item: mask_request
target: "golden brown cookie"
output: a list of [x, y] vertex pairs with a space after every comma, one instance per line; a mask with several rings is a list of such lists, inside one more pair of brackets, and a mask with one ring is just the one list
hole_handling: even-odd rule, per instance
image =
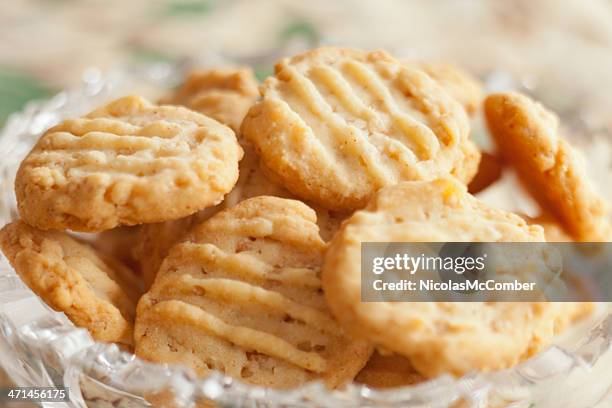
[[184, 108], [171, 106], [156, 106], [139, 97], [130, 96], [118, 99], [82, 118], [66, 120], [46, 132], [21, 164], [16, 177], [15, 186], [20, 216], [29, 224], [42, 229], [70, 229], [78, 231], [101, 231], [119, 226], [163, 221], [187, 216], [219, 202], [234, 185], [238, 177], [238, 163], [243, 153], [232, 130], [212, 119]]
[[322, 292], [319, 274], [325, 245], [319, 235], [314, 211], [298, 201], [266, 196], [261, 196], [244, 201], [232, 208], [221, 212], [194, 228], [185, 240], [173, 247], [163, 263], [153, 286], [138, 304], [135, 334], [136, 354], [148, 361], [185, 364], [202, 376], [214, 369], [251, 384], [283, 388], [295, 387], [307, 381], [321, 379], [331, 388], [353, 379], [369, 358], [372, 349], [366, 342], [353, 340], [346, 336], [328, 312]]
[[327, 250], [322, 275], [324, 292], [332, 313], [349, 332], [408, 358], [419, 373], [427, 377], [434, 377], [443, 373], [462, 375], [473, 370], [493, 370], [506, 368], [531, 355], [547, 344], [553, 334], [553, 320], [547, 303], [477, 302], [361, 302], [361, 242], [493, 242], [502, 241], [521, 242], [544, 241], [543, 230], [538, 226], [530, 226], [518, 216], [488, 207], [467, 193], [465, 186], [451, 177], [428, 182], [406, 182], [381, 190], [364, 210], [357, 212], [344, 223]]
[[408, 359], [400, 355], [394, 354], [382, 354], [377, 351], [370, 357], [367, 364], [358, 374], [355, 378], [355, 382], [366, 385], [371, 388], [393, 388], [411, 385], [424, 381], [424, 378], [419, 374], [415, 370]]
[[484, 98], [483, 84], [471, 74], [455, 65], [446, 63], [415, 62], [407, 61], [407, 64], [415, 64], [419, 67], [442, 86], [448, 94], [455, 98], [464, 108], [471, 117], [477, 112]]
[[53, 309], [64, 312], [75, 325], [88, 329], [95, 340], [131, 345], [136, 302], [141, 292], [131, 271], [116, 260], [96, 251], [92, 247], [58, 231], [42, 231], [32, 227], [21, 221], [16, 221], [0, 230], [0, 247], [17, 273], [32, 290]]
[[332, 210], [349, 211], [362, 207], [378, 189], [405, 180], [427, 180], [454, 172], [459, 175], [468, 173], [460, 167], [473, 164], [465, 159], [466, 152], [475, 153], [468, 145], [469, 123], [464, 109], [433, 80], [420, 69], [404, 65], [383, 51], [367, 52], [352, 49], [324, 47], [280, 61], [275, 68], [275, 75], [267, 79], [261, 88], [262, 99], [251, 108], [241, 128], [244, 137], [253, 143], [265, 166], [277, 176], [285, 187], [297, 196]]
[[234, 131], [238, 131], [244, 117], [259, 95], [257, 80], [250, 68], [226, 68], [222, 69], [197, 70], [190, 73], [183, 85], [171, 95], [161, 100], [162, 104], [182, 105], [211, 117], [224, 124], [231, 127]]
[[610, 239], [610, 225], [607, 204], [593, 189], [576, 151], [563, 139], [558, 135], [558, 118], [540, 104], [523, 95], [515, 93], [501, 93], [488, 96], [485, 102], [485, 112], [489, 128], [501, 154], [508, 163], [515, 167], [524, 184], [546, 212], [550, 211], [567, 229], [576, 240], [585, 241], [606, 241]]

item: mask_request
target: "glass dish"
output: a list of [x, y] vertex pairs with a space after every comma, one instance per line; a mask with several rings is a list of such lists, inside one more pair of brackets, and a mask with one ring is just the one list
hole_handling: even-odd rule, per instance
[[[556, 345], [511, 369], [492, 373], [475, 373], [459, 379], [446, 376], [412, 386], [389, 390], [372, 390], [365, 386], [351, 384], [340, 390], [328, 391], [319, 383], [311, 383], [294, 390], [282, 391], [250, 386], [216, 373], [205, 379], [198, 379], [186, 368], [149, 364], [114, 346], [94, 342], [86, 330], [77, 328], [61, 313], [54, 312], [40, 301], [21, 281], [3, 256], [0, 260], [0, 363], [18, 386], [70, 386], [72, 402], [52, 405], [70, 407], [147, 407], [152, 400], [159, 406], [199, 406], [211, 401], [220, 406], [244, 407], [313, 406], [327, 407], [352, 406], [417, 407], [558, 407], [560, 398], [566, 407], [592, 407], [608, 396], [612, 385], [612, 316], [609, 305], [602, 304], [592, 317], [578, 325]], [[0, 135], [0, 226], [17, 217], [13, 185], [16, 169], [43, 130], [63, 119], [84, 113], [112, 98], [131, 93], [139, 93], [154, 99], [160, 92], [173, 86], [186, 70], [193, 65], [218, 65], [226, 61], [216, 56], [207, 56], [200, 60], [169, 64], [164, 63], [116, 70], [105, 75], [94, 69], [85, 72], [81, 88], [60, 93], [50, 100], [31, 103], [21, 112], [12, 116]]]

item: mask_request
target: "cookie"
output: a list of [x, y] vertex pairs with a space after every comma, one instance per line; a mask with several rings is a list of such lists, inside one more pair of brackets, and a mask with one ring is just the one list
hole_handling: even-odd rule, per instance
[[289, 389], [311, 380], [322, 380], [331, 388], [351, 380], [365, 364], [371, 353], [369, 344], [346, 336], [327, 310], [319, 276], [325, 245], [318, 233], [314, 211], [299, 201], [266, 196], [260, 196], [242, 202], [230, 209], [222, 211], [193, 229], [185, 239], [173, 247], [163, 263], [153, 286], [138, 304], [135, 334], [136, 354], [148, 361], [185, 364], [202, 376], [215, 369], [247, 383]]
[[160, 100], [161, 104], [181, 105], [202, 113], [230, 127], [237, 132], [247, 112], [259, 95], [258, 84], [251, 68], [225, 68], [221, 69], [197, 70], [190, 73], [183, 85], [172, 94]]
[[136, 279], [130, 270], [116, 260], [97, 251], [87, 244], [80, 242], [63, 232], [55, 231], [42, 231], [32, 227], [21, 221], [16, 221], [0, 230], [0, 247], [15, 270], [27, 285], [44, 301], [55, 310], [63, 312], [76, 325], [87, 329], [95, 340], [106, 342], [115, 342], [127, 345], [132, 345], [133, 326], [136, 304], [141, 292]]
[[[245, 153], [244, 157], [239, 166], [240, 170], [239, 178], [234, 188], [225, 198], [221, 204], [201, 211], [191, 216], [176, 220], [144, 225], [140, 228], [135, 249], [135, 256], [139, 262], [146, 288], [152, 284], [163, 260], [172, 246], [176, 243], [194, 226], [209, 218], [221, 210], [230, 208], [249, 198], [264, 195], [286, 198], [294, 198], [291, 193], [269, 178], [266, 172], [260, 167], [257, 155], [248, 144], [243, 144]], [[329, 241], [333, 235], [339, 228], [341, 221], [346, 218], [345, 214], [334, 213], [328, 210], [318, 207], [315, 208], [320, 235], [325, 241]]]
[[355, 382], [373, 388], [396, 388], [416, 384], [425, 380], [423, 377], [415, 371], [408, 359], [400, 355], [394, 354], [382, 354], [376, 351], [370, 358], [365, 366], [358, 374], [355, 378]]
[[252, 107], [243, 122], [241, 130], [244, 137], [253, 143], [265, 167], [275, 174], [286, 188], [300, 198], [335, 211], [350, 211], [363, 207], [378, 189], [406, 180], [427, 180], [451, 173], [464, 174], [460, 167], [473, 164], [465, 159], [465, 151], [475, 152], [464, 144], [468, 143], [469, 123], [465, 110], [432, 79], [420, 69], [404, 65], [383, 51], [367, 52], [352, 49], [324, 47], [280, 61], [275, 68], [275, 75], [268, 78], [261, 87], [262, 99]]
[[586, 174], [583, 163], [575, 150], [558, 133], [559, 119], [540, 104], [523, 95], [515, 93], [501, 93], [488, 96], [485, 101], [485, 113], [489, 128], [503, 158], [516, 169], [523, 183], [545, 211], [551, 212], [577, 241], [606, 241], [610, 239], [610, 225], [607, 204], [594, 190]]
[[430, 378], [447, 372], [459, 376], [474, 370], [486, 371], [506, 368], [535, 353], [549, 342], [553, 334], [552, 312], [546, 303], [480, 302], [361, 302], [361, 242], [493, 242], [502, 241], [521, 242], [544, 241], [543, 230], [538, 226], [530, 226], [518, 216], [488, 207], [467, 193], [465, 186], [451, 177], [427, 182], [406, 182], [381, 190], [364, 210], [357, 212], [345, 222], [330, 244], [325, 257], [322, 277], [323, 287], [329, 307], [342, 326], [357, 337], [364, 338], [386, 349], [407, 357], [419, 373]]
[[29, 224], [42, 229], [69, 229], [88, 232], [102, 231], [121, 225], [131, 225], [177, 219], [218, 203], [233, 187], [238, 177], [238, 163], [243, 153], [232, 130], [212, 119], [184, 108], [171, 106], [156, 106], [137, 96], [130, 96], [118, 99], [82, 118], [66, 120], [46, 132], [21, 164], [16, 177], [15, 186], [20, 216]]
[[420, 68], [441, 85], [449, 95], [456, 99], [464, 108], [469, 115], [474, 116], [478, 110], [484, 98], [483, 84], [476, 78], [466, 71], [453, 64], [443, 63], [418, 62], [406, 61], [407, 64], [414, 64]]

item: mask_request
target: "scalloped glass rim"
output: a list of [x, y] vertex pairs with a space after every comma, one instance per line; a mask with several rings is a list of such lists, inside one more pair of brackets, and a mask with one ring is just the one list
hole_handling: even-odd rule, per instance
[[[200, 400], [211, 400], [222, 406], [383, 406], [393, 407], [502, 406], [554, 406], [556, 399], [563, 395], [564, 403], [573, 406], [592, 406], [605, 396], [612, 384], [612, 373], [606, 371], [606, 367], [612, 367], [612, 315], [608, 306], [601, 306], [598, 313], [583, 330], [589, 334], [566, 346], [554, 346], [509, 370], [490, 373], [475, 373], [459, 379], [446, 376], [412, 386], [388, 390], [373, 390], [361, 385], [351, 384], [339, 390], [329, 391], [320, 383], [311, 383], [294, 390], [281, 391], [250, 386], [217, 373], [200, 380], [186, 368], [147, 363], [113, 345], [96, 343], [85, 330], [77, 328], [61, 313], [55, 312], [42, 303], [22, 282], [2, 255], [0, 263], [0, 363], [19, 386], [40, 386], [65, 385], [71, 388], [72, 402], [61, 405], [74, 407], [99, 406], [104, 402], [127, 407], [151, 406], [144, 397], [150, 399], [169, 391], [173, 402], [178, 406], [189, 406]], [[81, 114], [110, 99], [135, 91], [151, 97], [173, 85], [190, 66], [215, 66], [227, 61], [213, 54], [196, 60], [171, 65], [166, 63], [119, 69], [104, 75], [94, 68], [84, 74], [82, 86], [74, 90], [63, 92], [46, 101], [31, 102], [22, 112], [11, 116], [0, 135], [0, 226], [16, 218], [13, 184], [16, 169], [42, 131], [65, 117]], [[588, 384], [588, 392], [580, 391]]]

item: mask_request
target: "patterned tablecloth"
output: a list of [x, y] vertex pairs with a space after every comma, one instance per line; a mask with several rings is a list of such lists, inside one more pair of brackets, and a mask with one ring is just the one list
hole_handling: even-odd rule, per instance
[[20, 0], [0, 2], [0, 125], [14, 111], [21, 109], [28, 100], [47, 97], [62, 89], [76, 86], [83, 76], [120, 66], [160, 61], [174, 61], [208, 53], [215, 53], [254, 65], [260, 78], [271, 70], [270, 57], [319, 44], [337, 44], [368, 48], [382, 47], [398, 55], [415, 58], [457, 62], [483, 78], [493, 78], [498, 85], [508, 78], [517, 78], [524, 87], [538, 89], [538, 95], [547, 105], [561, 113], [579, 111], [590, 127], [612, 127], [612, 97], [612, 0], [508, 0], [504, 1], [460, 0], [430, 1], [379, 0], [375, 1], [323, 0], [294, 1], [281, 0]]

